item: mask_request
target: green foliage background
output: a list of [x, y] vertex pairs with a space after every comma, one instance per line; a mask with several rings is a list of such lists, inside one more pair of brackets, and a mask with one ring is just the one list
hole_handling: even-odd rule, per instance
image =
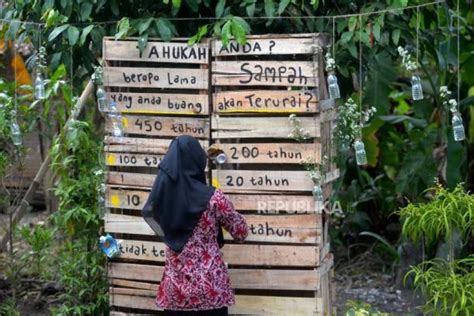
[[[378, 115], [363, 131], [369, 157], [369, 168], [356, 168], [351, 152], [340, 153], [342, 179], [334, 191], [345, 208], [361, 211], [350, 213], [345, 223], [356, 231], [371, 230], [384, 234], [386, 226], [399, 220], [391, 213], [406, 202], [422, 199], [421, 192], [431, 185], [436, 176], [450, 188], [463, 181], [472, 189], [474, 126], [474, 77], [473, 8], [468, 1], [460, 1], [460, 65], [457, 61], [456, 39], [457, 19], [455, 3], [448, 1], [419, 9], [419, 49], [425, 100], [412, 102], [409, 93], [409, 74], [403, 70], [397, 52], [398, 45], [416, 50], [416, 34], [417, 10], [399, 10], [368, 15], [335, 19], [335, 45], [337, 69], [344, 98], [351, 96], [357, 100], [355, 78], [358, 78], [358, 43], [361, 38], [363, 45], [364, 107], [376, 106]], [[149, 37], [160, 37], [167, 41], [174, 36], [192, 37], [193, 42], [205, 36], [217, 36], [226, 41], [234, 35], [240, 43], [245, 42], [245, 34], [316, 32], [332, 33], [333, 19], [320, 17], [345, 14], [366, 13], [382, 10], [402, 8], [424, 2], [403, 0], [365, 1], [275, 1], [271, 0], [219, 1], [202, 0], [172, 1], [39, 0], [35, 1], [24, 0], [9, 3], [2, 14], [4, 18], [46, 23], [44, 27], [14, 22], [4, 25], [5, 37], [20, 40], [31, 39], [34, 44], [41, 43], [47, 46], [50, 66], [54, 69], [61, 64], [73, 67], [74, 80], [79, 83], [88, 77], [99, 62], [103, 36], [139, 36], [144, 46]], [[459, 66], [461, 70], [460, 107], [465, 121], [468, 141], [461, 143], [453, 142], [449, 110], [442, 105], [438, 95], [439, 87], [446, 84], [452, 91], [457, 91], [456, 73]]]
[[[8, 3], [2, 14], [2, 18], [45, 23], [44, 28], [34, 24], [7, 23], [2, 26], [5, 37], [19, 41], [32, 41], [36, 46], [40, 43], [47, 47], [50, 67], [54, 69], [63, 64], [74, 78], [76, 93], [93, 71], [93, 66], [100, 63], [103, 36], [127, 37], [134, 36], [141, 38], [138, 45], [145, 46], [149, 37], [159, 37], [168, 41], [174, 36], [191, 37], [190, 43], [205, 37], [220, 37], [224, 42], [234, 37], [243, 44], [247, 34], [333, 32], [333, 21], [335, 26], [335, 46], [337, 70], [343, 96], [338, 102], [340, 107], [349, 96], [358, 101], [357, 83], [359, 63], [358, 52], [359, 39], [363, 44], [363, 106], [377, 108], [377, 116], [362, 130], [369, 158], [369, 167], [357, 168], [351, 151], [341, 151], [339, 157], [341, 178], [335, 187], [335, 197], [341, 201], [344, 209], [349, 210], [333, 243], [344, 245], [356, 242], [361, 231], [375, 232], [394, 244], [399, 239], [401, 227], [398, 216], [393, 212], [407, 203], [426, 200], [425, 189], [432, 186], [435, 178], [448, 187], [453, 188], [460, 182], [466, 183], [467, 189], [473, 189], [474, 154], [474, 8], [470, 1], [459, 1], [460, 25], [457, 25], [456, 2], [448, 1], [419, 9], [419, 53], [425, 100], [415, 102], [411, 101], [409, 75], [402, 67], [397, 51], [399, 45], [415, 52], [417, 35], [417, 10], [397, 10], [428, 1], [394, 0], [362, 1], [296, 0], [243, 0], [171, 0], [158, 1], [90, 0], [19, 0]], [[467, 141], [460, 143], [454, 142], [450, 125], [451, 115], [438, 96], [439, 86], [447, 85], [452, 92], [460, 91], [460, 107], [465, 123]], [[373, 12], [388, 9], [396, 11], [363, 15], [360, 20], [356, 17], [339, 18], [334, 20], [328, 16]], [[458, 64], [456, 43], [458, 26], [460, 31], [460, 59]], [[461, 86], [456, 85], [458, 68], [461, 75]]]

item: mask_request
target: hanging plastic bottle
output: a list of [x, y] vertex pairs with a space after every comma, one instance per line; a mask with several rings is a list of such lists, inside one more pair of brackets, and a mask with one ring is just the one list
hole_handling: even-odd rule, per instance
[[365, 147], [364, 143], [359, 139], [357, 139], [354, 143], [354, 148], [356, 157], [356, 161], [358, 165], [366, 165], [367, 163], [367, 158], [366, 154]]
[[109, 109], [109, 116], [111, 120], [112, 124], [112, 135], [116, 137], [122, 137], [123, 135], [122, 115], [121, 114], [118, 110], [115, 102], [110, 102]]
[[100, 219], [104, 219], [106, 211], [106, 206], [105, 199], [101, 194], [98, 198], [98, 205], [99, 217]]
[[458, 142], [465, 140], [465, 133], [462, 116], [459, 112], [454, 112], [453, 114], [452, 121], [452, 125], [454, 137], [454, 140]]
[[21, 146], [22, 144], [22, 135], [20, 127], [16, 119], [16, 111], [12, 111], [12, 117], [11, 124], [10, 129], [11, 127], [11, 133], [12, 141], [15, 146]]
[[36, 74], [35, 83], [35, 98], [38, 100], [43, 100], [45, 97], [45, 86], [43, 76], [39, 70]]
[[113, 258], [119, 255], [120, 253], [120, 248], [118, 242], [109, 234], [105, 235], [107, 236], [101, 236], [99, 239], [99, 245], [101, 249], [108, 258]]
[[322, 189], [320, 184], [315, 184], [312, 191], [313, 197], [315, 201], [315, 202], [319, 203], [323, 203], [324, 201], [324, 197]]
[[331, 72], [328, 74], [327, 81], [329, 93], [329, 97], [334, 100], [340, 98], [340, 91], [337, 78], [335, 74], [332, 72]]
[[221, 165], [225, 163], [227, 159], [227, 157], [225, 153], [221, 153], [216, 156], [215, 160], [217, 164]]
[[412, 92], [412, 99], [415, 100], [421, 100], [424, 98], [423, 93], [422, 85], [421, 84], [421, 80], [419, 76], [417, 75], [413, 75], [411, 79], [411, 84], [412, 84], [411, 88]]
[[96, 95], [97, 99], [98, 109], [100, 112], [104, 112], [106, 108], [107, 102], [106, 97], [106, 93], [103, 87], [102, 86], [98, 86], [96, 91]]

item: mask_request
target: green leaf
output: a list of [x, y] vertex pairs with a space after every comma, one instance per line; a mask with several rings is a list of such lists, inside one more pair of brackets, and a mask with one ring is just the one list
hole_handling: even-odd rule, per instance
[[469, 143], [472, 144], [474, 143], [474, 106], [470, 106], [469, 109], [470, 114], [469, 116], [470, 118], [468, 126], [470, 127], [468, 129], [469, 133]]
[[254, 16], [255, 12], [256, 5], [254, 0], [250, 5], [246, 6], [246, 10], [247, 16], [252, 17]]
[[394, 29], [391, 34], [393, 43], [395, 44], [393, 45], [398, 45], [400, 37], [401, 31], [400, 29]]
[[340, 40], [341, 44], [346, 44], [352, 39], [354, 32], [345, 32], [343, 33], [342, 34]]
[[218, 18], [222, 17], [224, 10], [226, 2], [226, 0], [219, 0], [216, 6], [215, 13], [217, 18]]
[[169, 26], [169, 21], [163, 18], [160, 18], [156, 20], [156, 26], [161, 38], [165, 41], [170, 41], [173, 36], [171, 28]]
[[138, 24], [138, 31], [140, 35], [147, 30], [150, 26], [150, 25], [154, 20], [155, 19], [151, 17], [144, 21]]
[[416, 127], [423, 128], [427, 126], [427, 124], [426, 120], [422, 119], [418, 119], [405, 115], [382, 115], [384, 116], [379, 116], [379, 120], [380, 119], [391, 124], [397, 124], [405, 121], [409, 121], [412, 125]]
[[275, 6], [273, 0], [264, 0], [264, 7], [265, 15], [268, 17], [273, 17], [275, 12]]
[[111, 10], [112, 12], [115, 16], [119, 16], [120, 12], [119, 13], [119, 8], [117, 0], [111, 0], [110, 5]]
[[231, 36], [231, 30], [232, 20], [228, 20], [223, 26], [221, 32], [221, 39], [224, 47], [227, 47], [229, 43]]
[[390, 104], [389, 95], [392, 89], [391, 86], [392, 82], [396, 81], [397, 76], [390, 56], [385, 50], [372, 58], [369, 67], [369, 74], [368, 79], [365, 85], [366, 95], [365, 93], [364, 103], [377, 107], [377, 113], [386, 114], [389, 112]]
[[278, 8], [277, 14], [280, 15], [283, 13], [289, 4], [291, 0], [280, 0], [280, 2]]
[[237, 20], [233, 19], [232, 18], [232, 22], [231, 27], [232, 33], [235, 37], [238, 43], [243, 46], [244, 45], [246, 44], [246, 34], [245, 29]]
[[92, 10], [93, 6], [92, 3], [86, 2], [85, 2], [81, 4], [80, 12], [81, 20], [81, 21], [85, 21], [86, 20], [90, 17]]
[[251, 31], [250, 25], [242, 18], [238, 16], [234, 16], [232, 19], [239, 23], [244, 29], [246, 34], [249, 34]]
[[117, 33], [115, 34], [115, 38], [116, 40], [126, 36], [130, 28], [130, 23], [128, 18], [123, 18], [118, 22], [117, 29]]
[[353, 32], [355, 29], [357, 25], [358, 21], [357, 17], [353, 16], [349, 18], [348, 24], [348, 28], [350, 32]]
[[376, 23], [373, 26], [372, 32], [373, 32], [374, 37], [377, 42], [380, 41], [381, 32], [381, 28], [380, 24]]
[[52, 41], [57, 37], [64, 31], [69, 27], [69, 24], [65, 24], [55, 28], [49, 35], [48, 37], [48, 41]]
[[77, 42], [79, 38], [80, 32], [77, 27], [73, 26], [70, 26], [68, 29], [67, 33], [70, 46], [74, 46]]
[[83, 29], [82, 32], [80, 39], [80, 45], [83, 45], [85, 42], [88, 35], [94, 27], [96, 25], [92, 24]]
[[190, 46], [201, 41], [202, 37], [206, 36], [208, 32], [208, 26], [207, 24], [199, 28], [198, 32], [188, 40], [188, 45], [190, 45]]
[[143, 52], [147, 45], [148, 39], [148, 34], [143, 34], [145, 35], [140, 36], [138, 42], [138, 47], [140, 52]]
[[181, 7], [182, 1], [183, 0], [172, 0], [172, 4], [173, 8], [178, 9]]
[[463, 146], [463, 143], [454, 141], [454, 137], [453, 135], [452, 128], [450, 128], [448, 138], [447, 158], [446, 177], [447, 183], [449, 188], [453, 188], [459, 183], [465, 181], [465, 175], [463, 175], [461, 168], [463, 167], [466, 161], [467, 154], [465, 146]]

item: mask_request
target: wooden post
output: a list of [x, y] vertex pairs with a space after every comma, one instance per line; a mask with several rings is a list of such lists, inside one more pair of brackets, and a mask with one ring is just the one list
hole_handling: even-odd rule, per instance
[[[40, 185], [44, 176], [49, 169], [49, 167], [51, 160], [51, 156], [49, 152], [48, 154], [42, 163], [34, 179], [30, 185], [28, 189], [20, 203], [13, 213], [12, 224], [10, 227], [7, 227], [5, 234], [0, 241], [0, 251], [3, 251], [9, 239], [8, 237], [10, 232], [10, 229], [19, 222], [26, 212], [27, 208], [32, 200], [36, 191]], [[90, 80], [80, 97], [77, 104], [77, 110], [73, 114], [68, 120], [76, 119], [81, 112], [85, 104], [87, 99], [92, 93], [94, 88], [94, 84]], [[67, 123], [64, 125], [67, 126]]]

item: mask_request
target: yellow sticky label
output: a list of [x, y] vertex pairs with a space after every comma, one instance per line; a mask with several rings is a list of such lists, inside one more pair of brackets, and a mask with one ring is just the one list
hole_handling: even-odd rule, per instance
[[128, 119], [125, 117], [123, 117], [122, 120], [122, 124], [124, 128], [127, 128], [128, 126]]
[[110, 202], [113, 207], [119, 207], [120, 203], [120, 198], [119, 196], [114, 194], [115, 195], [111, 195], [110, 200]]
[[212, 186], [213, 186], [218, 189], [222, 187], [221, 186], [217, 178], [213, 178], [212, 181]]
[[107, 163], [107, 165], [115, 165], [115, 155], [112, 154], [108, 154], [106, 159]]

